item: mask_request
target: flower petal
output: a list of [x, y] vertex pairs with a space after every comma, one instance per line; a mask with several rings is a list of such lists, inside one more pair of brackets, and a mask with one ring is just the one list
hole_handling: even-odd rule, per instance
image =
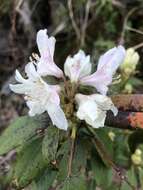
[[121, 63], [123, 63], [125, 56], [126, 52], [124, 47], [120, 45], [120, 46], [112, 48], [113, 49], [108, 50], [105, 54], [100, 57], [97, 69], [97, 71], [101, 69], [106, 69], [106, 72], [112, 75], [116, 72], [117, 68], [119, 67]]
[[91, 69], [90, 56], [86, 56], [84, 52], [85, 51], [79, 50], [79, 52], [72, 57], [68, 56], [65, 62], [64, 67], [65, 75], [69, 77], [71, 81], [72, 82], [76, 82], [82, 77], [89, 75], [91, 73]]
[[44, 106], [40, 106], [38, 102], [34, 101], [27, 101], [26, 103], [29, 108], [29, 113], [28, 111], [29, 115], [29, 116], [33, 117], [33, 116], [41, 114], [45, 111], [45, 107]]
[[15, 72], [15, 77], [16, 81], [18, 81], [20, 83], [26, 83], [27, 82], [26, 78], [25, 80], [17, 69]]
[[31, 63], [28, 63], [25, 67], [25, 72], [27, 75], [29, 79], [29, 80], [34, 81], [35, 81], [41, 77], [39, 76], [33, 63], [29, 62]]
[[55, 43], [56, 41], [54, 37], [52, 37], [48, 38], [47, 31], [47, 29], [43, 29], [45, 30], [39, 30], [37, 33], [37, 43], [39, 51], [42, 57], [48, 57], [48, 60], [49, 58], [52, 62], [54, 53], [55, 47]]
[[54, 37], [50, 37], [50, 39], [47, 34], [47, 30], [45, 29], [43, 30], [39, 30], [41, 31], [37, 32], [37, 43], [39, 51], [41, 55], [41, 56], [38, 62], [37, 67], [38, 72], [41, 76], [45, 76], [49, 75], [54, 76], [58, 78], [62, 78], [63, 77], [63, 73], [61, 69], [55, 64], [53, 59], [55, 48], [55, 43], [56, 41]]
[[119, 66], [123, 61], [125, 56], [125, 50], [123, 46], [119, 46], [112, 49], [111, 49], [104, 54], [104, 55], [100, 57], [99, 62], [97, 67], [97, 71], [91, 75], [81, 78], [80, 83], [84, 85], [87, 85], [95, 87], [97, 90], [99, 92], [104, 95], [106, 95], [108, 88], [108, 84], [109, 86], [112, 82], [112, 78], [115, 73], [115, 72]]
[[67, 130], [68, 126], [68, 123], [66, 119], [65, 115], [63, 111], [60, 107], [60, 106], [57, 105], [53, 103], [48, 103], [47, 106], [47, 111], [52, 121], [53, 125], [55, 125], [60, 129]]
[[31, 85], [28, 85], [28, 86], [25, 84], [14, 84], [16, 85], [9, 84], [10, 89], [14, 92], [20, 94], [27, 94], [27, 92], [31, 90], [32, 86], [31, 88]]
[[80, 120], [84, 120], [90, 125], [95, 128], [104, 127], [104, 124], [106, 116], [106, 112], [109, 110], [113, 111], [114, 115], [116, 115], [118, 111], [117, 109], [112, 102], [111, 99], [106, 96], [101, 95], [101, 94], [85, 95], [80, 94], [76, 94], [75, 98], [77, 103], [78, 103], [79, 107], [78, 106], [77, 116]]

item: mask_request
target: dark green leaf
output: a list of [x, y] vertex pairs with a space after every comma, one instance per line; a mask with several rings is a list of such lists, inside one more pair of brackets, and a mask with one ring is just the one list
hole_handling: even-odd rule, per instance
[[65, 181], [63, 185], [60, 189], [61, 190], [87, 190], [85, 178], [84, 180], [84, 177], [80, 176], [77, 177], [73, 177], [65, 180]]
[[96, 181], [97, 186], [99, 186], [103, 188], [104, 190], [104, 188], [109, 186], [110, 184], [111, 186], [113, 174], [112, 168], [107, 167], [102, 161], [100, 157], [98, 156], [96, 152], [93, 151], [93, 154], [91, 158], [91, 169], [93, 173], [93, 177]]
[[41, 121], [35, 118], [36, 117], [31, 117], [26, 116], [19, 118], [4, 131], [0, 137], [0, 155], [1, 155], [11, 150], [12, 149], [17, 147], [33, 137], [36, 133], [36, 129], [41, 128], [42, 126]]
[[24, 187], [36, 177], [37, 177], [40, 172], [43, 171], [43, 170], [46, 165], [43, 159], [41, 149], [41, 139], [37, 139], [32, 142], [24, 147], [19, 154], [15, 166], [14, 178], [15, 178], [17, 182], [19, 187]]
[[136, 187], [137, 187], [137, 180], [135, 172], [134, 167], [131, 167], [131, 169], [127, 171], [125, 175], [127, 176], [127, 181], [128, 179], [129, 185], [127, 182], [123, 181], [121, 188], [121, 190], [126, 190], [131, 189], [131, 186]]
[[56, 159], [56, 155], [58, 146], [59, 138], [59, 129], [55, 127], [51, 126], [47, 128], [47, 130], [44, 138], [42, 144], [42, 153], [45, 160], [49, 163], [50, 161], [54, 161]]
[[119, 166], [128, 167], [129, 167], [130, 163], [130, 152], [128, 142], [128, 136], [124, 134], [120, 134], [117, 136], [116, 137], [114, 141], [114, 159], [115, 163], [119, 165]]
[[50, 169], [48, 169], [42, 174], [43, 175], [39, 177], [41, 178], [36, 181], [36, 186], [35, 184], [36, 188], [35, 190], [48, 190], [52, 185], [55, 179], [57, 172]]

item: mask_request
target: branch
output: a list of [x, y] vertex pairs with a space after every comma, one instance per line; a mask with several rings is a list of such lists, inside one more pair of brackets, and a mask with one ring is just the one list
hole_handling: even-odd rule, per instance
[[129, 17], [139, 8], [135, 7], [133, 8], [129, 11], [125, 17], [123, 24], [122, 32], [121, 33], [120, 42], [121, 44], [124, 43], [125, 35], [127, 23], [129, 18]]
[[114, 115], [112, 113], [108, 112], [107, 115], [105, 123], [107, 125], [110, 127], [123, 129], [127, 129], [134, 130], [138, 128], [143, 129], [143, 112], [125, 112], [119, 111], [117, 116], [115, 118]]
[[136, 129], [138, 128], [143, 129], [143, 95], [137, 94], [135, 95], [117, 95], [111, 96], [111, 98], [113, 102], [118, 109], [119, 111], [117, 116], [116, 117], [110, 112], [107, 113], [107, 117], [105, 123], [107, 125], [115, 128], [128, 129], [132, 129], [130, 130]]
[[74, 17], [72, 4], [72, 0], [68, 0], [68, 4], [69, 14], [72, 24], [73, 28], [74, 29], [78, 40], [80, 40], [80, 31], [75, 21]]
[[82, 28], [81, 33], [81, 46], [82, 48], [85, 44], [86, 31], [87, 27], [88, 20], [89, 16], [89, 12], [91, 4], [91, 0], [88, 0], [86, 4], [85, 12], [85, 16]]
[[125, 111], [138, 112], [143, 112], [143, 95], [139, 94], [133, 94], [131, 95], [115, 95], [111, 96], [111, 98], [116, 107], [121, 111]]

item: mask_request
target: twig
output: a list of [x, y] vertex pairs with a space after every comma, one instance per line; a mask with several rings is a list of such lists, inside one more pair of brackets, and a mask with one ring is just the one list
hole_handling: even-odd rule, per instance
[[89, 16], [89, 12], [91, 4], [91, 0], [88, 0], [86, 4], [85, 12], [85, 16], [82, 29], [81, 32], [81, 46], [82, 48], [85, 44], [85, 42], [86, 30]]
[[71, 20], [73, 28], [74, 29], [78, 40], [80, 40], [80, 31], [75, 21], [74, 16], [72, 4], [72, 0], [68, 0], [68, 4], [69, 16]]
[[142, 47], [143, 47], [143, 42], [141, 43], [136, 45], [132, 47], [135, 51], [136, 50]]
[[112, 95], [111, 98], [116, 107], [121, 111], [125, 111], [138, 112], [143, 112], [143, 95], [141, 94], [132, 94], [128, 95], [130, 94], [126, 95], [121, 94], [117, 95]]
[[143, 35], [143, 31], [133, 28], [132, 27], [126, 26], [125, 29], [131, 31], [135, 32], [139, 34]]
[[129, 11], [126, 16], [123, 23], [123, 26], [121, 34], [120, 41], [121, 44], [124, 43], [125, 34], [126, 30], [126, 27], [129, 17], [139, 8], [135, 7]]

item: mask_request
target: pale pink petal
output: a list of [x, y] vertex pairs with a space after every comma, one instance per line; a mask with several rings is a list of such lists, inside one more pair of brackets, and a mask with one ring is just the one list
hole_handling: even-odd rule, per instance
[[73, 56], [74, 57], [68, 56], [67, 58], [64, 65], [64, 71], [66, 76], [68, 76], [72, 83], [73, 82], [77, 82], [81, 78], [90, 74], [91, 73], [91, 69], [90, 56], [86, 56], [84, 52], [85, 51], [79, 50], [78, 53]]
[[50, 39], [47, 34], [47, 29], [43, 29], [45, 30], [41, 30], [37, 32], [37, 43], [39, 51], [42, 57], [46, 57], [51, 61], [53, 61], [53, 57], [55, 48], [55, 43], [56, 41], [54, 37], [50, 37]]
[[81, 78], [80, 81], [81, 84], [86, 85], [92, 86], [96, 88], [98, 92], [99, 92], [104, 95], [107, 93], [108, 89], [108, 84], [109, 86], [112, 82], [112, 78], [115, 73], [115, 72], [119, 66], [123, 61], [125, 56], [125, 51], [124, 47], [120, 46], [116, 47], [118, 48], [114, 48], [108, 51], [102, 56], [100, 57], [99, 62], [97, 67], [97, 71], [91, 75]]
[[40, 76], [45, 76], [49, 75], [50, 76], [54, 76], [58, 78], [62, 78], [63, 77], [63, 73], [61, 69], [53, 62], [49, 62], [51, 61], [47, 58], [45, 58], [41, 57], [37, 65], [37, 72], [38, 72]]
[[56, 41], [54, 37], [50, 37], [50, 39], [47, 34], [47, 30], [45, 29], [37, 32], [37, 43], [39, 51], [41, 56], [39, 60], [37, 65], [37, 69], [38, 73], [42, 76], [46, 76], [49, 75], [54, 76], [58, 78], [62, 78], [63, 77], [63, 73], [61, 69], [55, 64], [53, 59], [55, 48], [55, 43]]

